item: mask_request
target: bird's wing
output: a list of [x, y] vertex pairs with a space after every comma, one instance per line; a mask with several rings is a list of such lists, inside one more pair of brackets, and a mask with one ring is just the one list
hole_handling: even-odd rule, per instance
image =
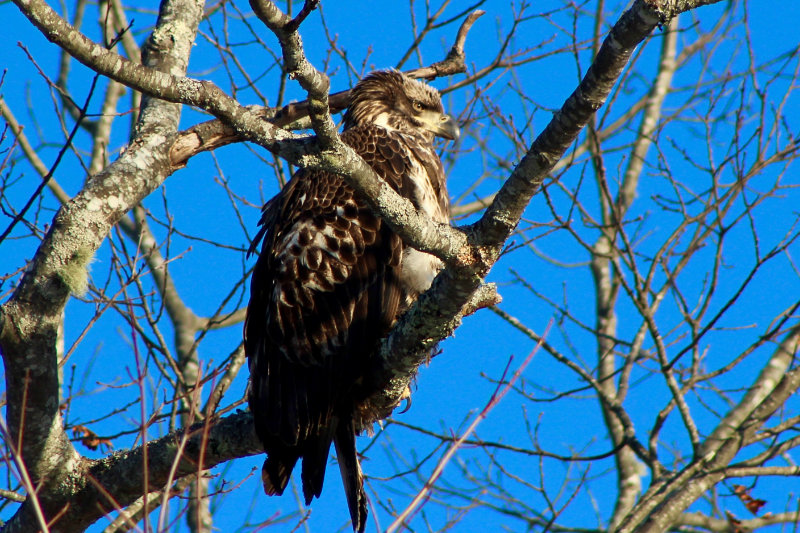
[[[403, 244], [340, 177], [324, 171], [300, 170], [275, 200], [266, 206], [263, 219], [263, 247], [252, 277], [251, 296], [245, 328], [245, 339], [251, 374], [250, 404], [254, 412], [257, 430], [263, 441], [293, 446], [317, 435], [328, 425], [335, 410], [353, 408], [339, 405], [343, 398], [349, 398], [378, 342], [389, 330], [405, 300], [405, 292], [398, 280]], [[381, 128], [369, 126], [349, 129], [341, 137], [402, 195], [411, 161], [398, 140]]]

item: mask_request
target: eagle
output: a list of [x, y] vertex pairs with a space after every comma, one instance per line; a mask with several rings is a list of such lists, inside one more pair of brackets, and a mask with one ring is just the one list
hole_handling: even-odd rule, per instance
[[[300, 169], [277, 195], [264, 206], [259, 229], [248, 253], [254, 253], [261, 241], [261, 249], [251, 278], [251, 292], [244, 329], [244, 343], [250, 374], [248, 400], [257, 433], [267, 455], [261, 472], [266, 495], [282, 495], [298, 460], [302, 458], [301, 480], [306, 505], [321, 494], [330, 447], [334, 443], [354, 531], [364, 532], [368, 506], [355, 441], [367, 395], [365, 377], [382, 338], [387, 335], [397, 319], [430, 284], [442, 265], [438, 258], [408, 246], [339, 175], [316, 169]], [[449, 223], [449, 202], [442, 164], [432, 143], [436, 136], [455, 141], [460, 133], [455, 119], [444, 113], [439, 91], [394, 69], [368, 73], [351, 91], [341, 137], [388, 185], [437, 222]]]

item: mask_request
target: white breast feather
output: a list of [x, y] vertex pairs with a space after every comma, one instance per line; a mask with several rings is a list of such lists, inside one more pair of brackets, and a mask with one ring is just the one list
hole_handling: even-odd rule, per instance
[[[433, 255], [410, 248], [404, 250], [402, 262], [401, 280], [407, 288], [416, 293], [421, 293], [429, 288], [433, 280], [443, 266], [441, 261]], [[416, 186], [413, 195], [422, 211], [438, 222], [446, 223], [448, 220], [447, 215], [440, 204], [436, 192], [431, 185], [428, 175], [416, 159], [412, 159], [412, 166], [409, 176]]]
[[410, 290], [418, 294], [423, 292], [429, 288], [433, 280], [442, 267], [442, 262], [433, 255], [410, 248], [404, 249], [402, 262], [401, 281]]

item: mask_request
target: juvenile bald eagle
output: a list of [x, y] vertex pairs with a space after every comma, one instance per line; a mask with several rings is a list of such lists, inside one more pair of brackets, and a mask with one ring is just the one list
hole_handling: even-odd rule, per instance
[[[268, 455], [261, 473], [266, 494], [283, 494], [297, 460], [303, 457], [301, 477], [306, 504], [321, 493], [330, 446], [335, 445], [354, 531], [364, 532], [366, 524], [366, 496], [355, 443], [359, 404], [364, 401], [363, 378], [380, 340], [420, 292], [426, 290], [441, 266], [437, 258], [408, 247], [339, 176], [320, 170], [299, 170], [277, 196], [265, 205], [258, 233], [250, 249], [251, 254], [263, 238], [263, 245], [252, 276], [251, 293], [244, 330], [245, 346], [251, 376], [249, 402], [259, 437]], [[454, 140], [460, 133], [455, 121], [444, 112], [438, 91], [395, 70], [371, 72], [352, 89], [341, 138], [399, 193], [439, 223], [449, 221], [449, 205], [442, 165], [432, 144], [435, 135]]]

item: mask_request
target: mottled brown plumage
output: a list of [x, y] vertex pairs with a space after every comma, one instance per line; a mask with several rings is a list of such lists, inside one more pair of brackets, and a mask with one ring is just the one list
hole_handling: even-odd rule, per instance
[[[253, 275], [244, 336], [251, 377], [249, 400], [258, 435], [268, 455], [261, 474], [266, 494], [283, 494], [297, 460], [302, 458], [301, 477], [306, 504], [321, 493], [330, 446], [334, 442], [354, 529], [362, 533], [366, 525], [366, 497], [355, 442], [359, 402], [364, 400], [363, 375], [381, 338], [386, 335], [397, 318], [421, 291], [426, 289], [440, 267], [438, 259], [408, 247], [338, 175], [316, 170], [299, 170], [281, 192], [264, 207], [260, 230], [251, 246], [251, 252], [264, 240]], [[437, 91], [396, 71], [377, 71], [364, 78], [353, 90], [342, 137], [395, 190], [439, 222], [448, 222], [448, 201], [442, 165], [431, 143], [435, 135], [453, 139], [459, 134], [453, 119], [444, 114]]]

